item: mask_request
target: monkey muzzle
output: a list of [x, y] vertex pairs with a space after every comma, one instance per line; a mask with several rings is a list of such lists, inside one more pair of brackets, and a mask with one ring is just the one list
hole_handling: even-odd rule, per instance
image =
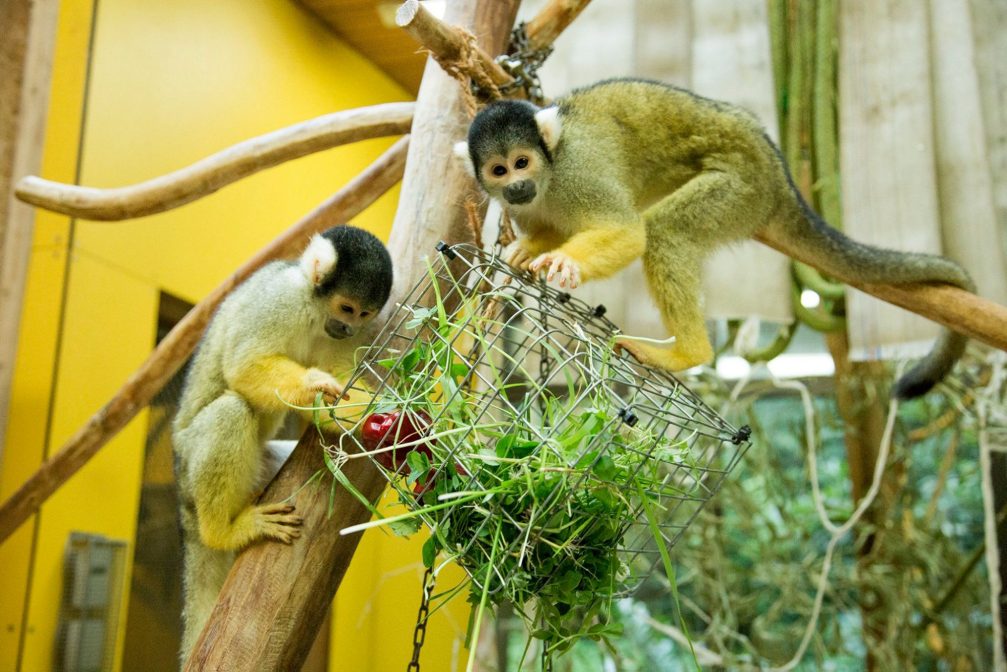
[[325, 332], [333, 339], [344, 339], [354, 335], [356, 333], [356, 329], [345, 323], [334, 318], [330, 318], [326, 320], [324, 327]]
[[503, 195], [507, 202], [513, 205], [520, 205], [529, 203], [534, 199], [537, 193], [534, 180], [523, 180], [521, 181], [512, 183], [506, 186], [503, 191]]

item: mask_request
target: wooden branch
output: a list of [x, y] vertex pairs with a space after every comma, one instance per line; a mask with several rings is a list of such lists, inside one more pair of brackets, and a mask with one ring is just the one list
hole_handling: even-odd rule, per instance
[[[999, 349], [1007, 351], [1007, 308], [959, 288], [946, 284], [915, 283], [902, 285], [870, 284], [862, 282], [855, 278], [835, 274], [833, 269], [820, 269], [849, 285], [883, 300], [911, 311]], [[767, 234], [759, 234], [754, 237], [761, 242], [793, 258], [815, 267], [814, 259], [797, 253], [787, 241], [776, 239]]]
[[[229, 574], [207, 626], [194, 647], [185, 670], [299, 670], [346, 571], [362, 534], [339, 536], [339, 529], [367, 521], [371, 513], [339, 485], [332, 517], [328, 517], [331, 476], [324, 476], [311, 486], [298, 491], [319, 470], [328, 473], [323, 462], [323, 449], [314, 430], [309, 430], [300, 441], [285, 466], [260, 498], [260, 502], [280, 502], [297, 492], [295, 503], [299, 514], [304, 518], [301, 538], [291, 545], [267, 541], [256, 544], [244, 551]], [[342, 471], [366, 498], [376, 502], [387, 482], [369, 460], [357, 459], [348, 461]], [[218, 645], [226, 636], [227, 646]]]
[[530, 47], [535, 50], [550, 46], [558, 37], [588, 5], [591, 0], [551, 0], [533, 19], [526, 24], [526, 30], [529, 40]]
[[23, 178], [16, 187], [16, 195], [23, 201], [45, 209], [80, 218], [95, 220], [121, 220], [159, 213], [196, 200], [240, 179], [278, 164], [337, 146], [365, 139], [409, 133], [414, 103], [388, 103], [329, 114], [242, 142], [177, 171], [128, 187], [101, 189], [62, 184], [33, 176]]
[[[492, 84], [499, 87], [512, 83], [513, 79], [494, 59], [489, 53], [502, 53], [508, 46], [506, 40], [496, 51], [492, 50], [488, 53], [477, 46], [470, 51], [471, 62], [465, 58], [468, 48], [466, 32], [434, 16], [417, 0], [407, 0], [396, 11], [396, 24], [404, 29], [442, 64], [457, 68], [479, 84], [484, 85], [483, 78], [488, 77]], [[553, 0], [525, 26], [530, 45], [534, 50], [549, 47], [562, 32], [583, 10], [590, 0]]]
[[513, 78], [489, 55], [478, 47], [471, 48], [470, 55], [474, 62], [467, 63], [469, 47], [468, 42], [468, 33], [435, 17], [417, 0], [407, 0], [396, 11], [396, 24], [407, 32], [442, 64], [456, 64], [458, 68], [478, 82], [485, 72], [495, 86], [499, 86], [513, 82]]
[[363, 172], [327, 201], [290, 228], [239, 269], [198, 304], [172, 329], [143, 364], [104, 407], [0, 507], [0, 543], [41, 506], [43, 502], [75, 473], [143, 408], [177, 371], [192, 352], [216, 308], [227, 294], [256, 270], [271, 260], [291, 255], [303, 246], [310, 235], [336, 223], [345, 222], [358, 214], [399, 181], [403, 171], [408, 139], [404, 137]]
[[[334, 509], [341, 518], [323, 525], [316, 522], [328, 506], [328, 488], [320, 498], [298, 503], [298, 510], [310, 517], [291, 548], [268, 542], [240, 553], [193, 655], [192, 669], [265, 672], [298, 669], [334, 594], [342, 571], [357, 542], [357, 535], [339, 537], [338, 530], [360, 512], [353, 497], [340, 487], [336, 489]], [[460, 196], [473, 187], [470, 179], [457, 169], [450, 157], [451, 144], [464, 135], [466, 119], [460, 86], [429, 59], [416, 106], [416, 116], [400, 199], [389, 248], [396, 265], [396, 284], [391, 301], [397, 301], [426, 271], [421, 259], [437, 240], [470, 239]], [[504, 48], [517, 10], [518, 0], [451, 0], [448, 21], [466, 27], [481, 38], [483, 49], [494, 54]], [[320, 458], [317, 446], [303, 443], [301, 449], [315, 450], [312, 459], [290, 459], [277, 479], [276, 499], [290, 490], [280, 489], [279, 483], [303, 484], [314, 474]], [[381, 490], [354, 470], [365, 465], [347, 466], [346, 473], [368, 497]]]

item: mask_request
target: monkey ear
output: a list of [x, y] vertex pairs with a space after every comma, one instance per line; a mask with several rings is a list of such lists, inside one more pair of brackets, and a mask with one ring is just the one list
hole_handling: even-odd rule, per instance
[[300, 268], [309, 282], [314, 286], [318, 285], [332, 272], [336, 265], [338, 256], [332, 241], [319, 234], [315, 234], [300, 259]]
[[562, 129], [562, 125], [559, 116], [559, 108], [554, 105], [543, 109], [535, 113], [534, 117], [540, 134], [550, 152], [554, 152], [559, 141]]
[[453, 154], [468, 175], [472, 177], [476, 177], [475, 168], [472, 162], [471, 155], [469, 151], [469, 147], [467, 141], [460, 141], [453, 146]]

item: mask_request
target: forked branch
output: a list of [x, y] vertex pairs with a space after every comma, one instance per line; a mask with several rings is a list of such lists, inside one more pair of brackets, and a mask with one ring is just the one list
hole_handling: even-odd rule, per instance
[[408, 133], [411, 126], [414, 103], [389, 103], [332, 113], [242, 142], [181, 169], [138, 184], [120, 188], [100, 189], [59, 183], [32, 176], [23, 178], [16, 187], [16, 195], [22, 201], [52, 211], [84, 219], [111, 221], [127, 219], [163, 212], [198, 199], [252, 174], [300, 157], [360, 140]]

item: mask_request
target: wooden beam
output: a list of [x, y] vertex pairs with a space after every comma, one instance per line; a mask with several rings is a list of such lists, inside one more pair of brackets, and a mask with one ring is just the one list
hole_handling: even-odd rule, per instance
[[[834, 269], [818, 269], [849, 285], [883, 300], [916, 313], [968, 336], [1007, 352], [1007, 308], [959, 288], [941, 283], [928, 284], [912, 283], [903, 285], [873, 284], [864, 283], [853, 277], [835, 274]], [[758, 234], [755, 239], [789, 256], [812, 266], [816, 266], [815, 261], [809, 257], [801, 255], [785, 240], [779, 240], [765, 234]]]
[[41, 507], [43, 502], [96, 454], [98, 450], [139, 412], [177, 371], [193, 351], [215, 309], [229, 292], [267, 262], [297, 253], [310, 235], [332, 225], [345, 222], [357, 215], [400, 180], [408, 142], [405, 138], [399, 141], [368, 168], [327, 201], [296, 223], [234, 273], [190, 311], [166, 336], [137, 371], [89, 422], [73, 436], [20, 488], [0, 508], [0, 543]]
[[34, 210], [15, 201], [12, 185], [16, 176], [39, 171], [41, 164], [45, 127], [48, 112], [50, 85], [59, 3], [54, 0], [0, 0], [0, 25], [4, 34], [0, 44], [0, 456], [3, 451], [25, 285], [34, 231]]
[[174, 172], [128, 187], [100, 189], [58, 183], [32, 176], [22, 179], [16, 189], [17, 196], [26, 203], [79, 218], [104, 221], [129, 219], [159, 213], [196, 200], [245, 177], [285, 162], [334, 147], [366, 139], [409, 133], [414, 103], [383, 104], [332, 113], [242, 142]]
[[[328, 504], [328, 488], [324, 496], [297, 506], [312, 518], [304, 524], [301, 537], [290, 546], [273, 543], [260, 544], [239, 555], [208, 622], [194, 650], [186, 670], [271, 671], [298, 669], [309, 644], [313, 640], [358, 540], [357, 535], [339, 536], [340, 528], [366, 520], [369, 514], [342, 487], [336, 491], [335, 504], [338, 519], [320, 520]], [[451, 159], [451, 144], [464, 135], [467, 119], [459, 83], [448, 76], [429, 58], [418, 100], [400, 200], [389, 247], [396, 264], [396, 284], [391, 301], [399, 300], [426, 270], [421, 258], [440, 238], [452, 241], [472, 239], [462, 205], [473, 184]], [[480, 37], [482, 49], [493, 54], [505, 48], [519, 0], [453, 0], [449, 5], [447, 21], [463, 26]], [[321, 463], [317, 445], [303, 441], [265, 494], [271, 502], [289, 492], [281, 484], [305, 484]], [[384, 486], [383, 480], [372, 479], [364, 465], [354, 465], [345, 471], [365, 497], [376, 498]], [[308, 450], [314, 455], [301, 457]]]
[[[327, 472], [323, 459], [323, 449], [314, 429], [304, 435], [283, 469], [265, 491], [259, 502], [281, 502], [296, 492], [295, 504], [303, 520], [301, 537], [292, 545], [267, 541], [255, 544], [244, 551], [229, 574], [208, 624], [190, 656], [186, 670], [275, 671], [300, 670], [362, 535], [338, 535], [341, 528], [369, 519], [369, 510], [339, 487], [332, 516], [328, 517], [331, 478], [323, 478], [301, 490], [307, 479], [320, 470]], [[387, 484], [384, 477], [367, 458], [348, 461], [342, 471], [365, 496], [375, 502]]]

